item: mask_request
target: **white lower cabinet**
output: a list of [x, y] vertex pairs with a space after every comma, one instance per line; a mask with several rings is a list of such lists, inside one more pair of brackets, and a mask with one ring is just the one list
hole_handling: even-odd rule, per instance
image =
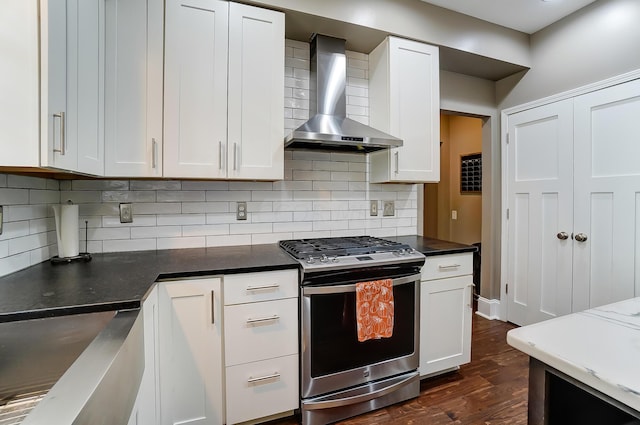
[[137, 397], [129, 420], [128, 425], [154, 425], [158, 424], [159, 411], [158, 376], [158, 365], [157, 361], [158, 355], [158, 289], [156, 285], [144, 301], [142, 306], [144, 353], [144, 369]]
[[222, 343], [222, 298], [221, 289], [222, 281], [219, 277], [160, 282], [159, 301], [159, 359], [161, 414], [159, 424], [180, 424], [216, 425], [224, 423]]
[[[158, 423], [170, 425], [179, 424], [217, 425], [269, 419], [276, 416], [290, 414], [299, 405], [298, 340], [298, 269], [239, 274], [162, 282], [158, 284], [159, 292], [158, 312], [159, 368], [155, 388], [159, 387], [160, 415]], [[130, 424], [145, 424], [149, 422], [140, 420], [142, 407], [138, 407], [138, 420]], [[151, 404], [147, 402], [144, 409], [148, 410]], [[137, 404], [143, 403], [140, 395]]]
[[421, 292], [420, 347], [420, 356], [419, 371], [421, 377], [445, 372], [456, 368], [471, 361], [471, 328], [473, 293], [473, 282], [472, 269], [473, 253], [462, 253], [427, 257], [425, 265], [422, 270]]
[[298, 270], [286, 270], [225, 276], [225, 305], [224, 309], [226, 385], [226, 424], [233, 424], [287, 413], [297, 408], [299, 403], [298, 344]]

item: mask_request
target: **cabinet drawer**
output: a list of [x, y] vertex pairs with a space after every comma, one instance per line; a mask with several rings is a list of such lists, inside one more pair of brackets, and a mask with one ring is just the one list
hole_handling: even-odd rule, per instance
[[425, 264], [422, 269], [422, 280], [429, 280], [445, 278], [471, 274], [473, 273], [473, 253], [467, 253], [455, 254], [427, 257]]
[[226, 365], [228, 366], [275, 357], [298, 353], [298, 298], [293, 298], [256, 303], [234, 305], [224, 307], [225, 351]]
[[296, 409], [299, 403], [298, 376], [298, 355], [291, 355], [252, 363], [244, 364], [226, 368], [227, 424], [237, 423], [260, 418]]
[[298, 295], [298, 272], [296, 268], [291, 270], [284, 270], [228, 275], [224, 275], [224, 304], [228, 305], [297, 297]]

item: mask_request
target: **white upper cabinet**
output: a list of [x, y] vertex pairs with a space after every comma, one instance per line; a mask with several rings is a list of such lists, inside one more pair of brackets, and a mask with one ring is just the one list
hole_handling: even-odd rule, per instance
[[2, 57], [9, 58], [0, 70], [0, 85], [4, 98], [0, 103], [0, 138], [4, 153], [0, 165], [9, 166], [48, 167], [90, 174], [102, 175], [104, 168], [103, 146], [104, 58], [105, 46], [104, 1], [53, 0], [41, 3], [38, 12], [38, 1], [5, 1], [0, 6], [0, 24], [7, 42], [2, 44]]
[[11, 0], [0, 1], [0, 55], [2, 62], [0, 69], [0, 120], [0, 166], [19, 167], [39, 167], [39, 96], [38, 19], [38, 0]]
[[283, 140], [284, 44], [284, 15], [279, 12], [217, 0], [178, 1], [167, 1], [166, 20], [164, 137], [164, 176], [175, 178], [214, 178], [276, 180], [283, 178], [284, 166]]
[[203, 177], [226, 178], [227, 98], [228, 2], [217, 0], [167, 0], [165, 29], [166, 39], [165, 53], [164, 108], [165, 119], [164, 128], [164, 174], [168, 177]]
[[162, 177], [162, 94], [163, 72], [163, 0], [106, 0], [106, 52], [105, 99], [105, 175], [110, 176], [137, 177]]
[[227, 163], [229, 167], [228, 177], [240, 179], [257, 179], [274, 180], [283, 179], [284, 171], [284, 14], [269, 10], [257, 8], [236, 3], [230, 3], [230, 12], [228, 115], [228, 150]]
[[437, 47], [394, 37], [388, 37], [369, 55], [369, 67], [370, 125], [403, 140], [403, 147], [370, 153], [370, 171], [372, 183], [395, 182], [417, 183], [424, 182], [436, 182], [440, 180], [439, 121], [439, 55]]

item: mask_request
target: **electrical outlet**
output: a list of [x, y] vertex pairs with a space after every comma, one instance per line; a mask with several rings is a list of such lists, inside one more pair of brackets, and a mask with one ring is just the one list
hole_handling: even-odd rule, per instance
[[237, 202], [236, 217], [237, 220], [247, 220], [247, 203], [243, 201], [239, 202]]
[[3, 206], [0, 206], [0, 234], [2, 234], [3, 230]]
[[393, 201], [384, 201], [383, 204], [383, 216], [394, 216], [395, 214], [395, 202]]
[[132, 204], [130, 203], [121, 203], [119, 204], [120, 216], [120, 222], [123, 223], [131, 223], [133, 222], [132, 211]]
[[370, 203], [370, 216], [378, 216], [378, 201], [376, 200], [371, 200]]

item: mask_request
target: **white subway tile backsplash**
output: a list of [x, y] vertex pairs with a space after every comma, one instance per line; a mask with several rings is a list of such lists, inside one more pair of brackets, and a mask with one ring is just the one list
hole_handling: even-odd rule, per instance
[[305, 222], [302, 221], [298, 222], [274, 223], [273, 226], [273, 232], [292, 232], [309, 231], [313, 230], [313, 222], [309, 221]]
[[182, 190], [182, 185], [180, 181], [172, 181], [164, 180], [160, 181], [142, 180], [135, 180], [130, 182], [130, 190], [134, 191], [145, 190]]
[[145, 191], [102, 191], [102, 202], [126, 202], [128, 203], [133, 202], [156, 202], [156, 191], [143, 190]]
[[[50, 204], [65, 202], [68, 198], [80, 206], [80, 236], [84, 250], [84, 219], [88, 220], [89, 238], [87, 250], [94, 253], [119, 251], [273, 243], [283, 239], [321, 237], [367, 234], [382, 237], [416, 233], [418, 185], [368, 183], [368, 158], [365, 154], [300, 150], [285, 150], [284, 180], [275, 182], [166, 180], [56, 180], [5, 174], [0, 173], [0, 198], [5, 209], [4, 231], [0, 238], [0, 276], [7, 274], [48, 258], [57, 252], [53, 214]], [[285, 135], [309, 118], [309, 98], [312, 94], [309, 81], [309, 43], [286, 39], [285, 94]], [[347, 111], [349, 117], [365, 124], [369, 123], [368, 55], [347, 50]], [[369, 199], [395, 201], [396, 216], [392, 217], [369, 217]], [[119, 202], [133, 202], [134, 222], [127, 224], [119, 223]], [[235, 211], [237, 201], [247, 201], [248, 218], [246, 222], [236, 220]]]
[[131, 239], [159, 238], [168, 237], [178, 237], [183, 236], [183, 227], [179, 226], [154, 226], [152, 227], [132, 227], [130, 231], [131, 231]]
[[156, 249], [160, 250], [165, 249], [176, 249], [193, 248], [204, 247], [206, 243], [206, 237], [180, 237], [178, 238], [158, 238], [157, 241]]
[[206, 225], [182, 226], [182, 236], [188, 237], [197, 236], [229, 235], [229, 224], [208, 224]]
[[157, 238], [151, 238], [149, 239], [134, 239], [112, 240], [107, 240], [103, 241], [103, 252], [111, 252], [134, 251], [155, 250], [157, 245]]
[[72, 190], [129, 190], [129, 186], [130, 182], [126, 180], [72, 180]]
[[3, 205], [12, 204], [29, 204], [29, 189], [5, 188], [0, 188], [0, 198]]
[[87, 234], [88, 232], [88, 240], [102, 240], [125, 239], [129, 239], [131, 234], [130, 228], [126, 228], [89, 228]]
[[39, 189], [46, 189], [46, 179], [36, 177], [17, 175], [7, 175], [7, 186], [14, 188]]
[[234, 234], [236, 235], [210, 236], [206, 236], [206, 247], [228, 246], [243, 245], [251, 245], [251, 234], [246, 234], [240, 235]]
[[180, 225], [202, 225], [206, 223], [206, 214], [170, 214], [168, 215], [161, 215], [157, 216], [157, 226]]

